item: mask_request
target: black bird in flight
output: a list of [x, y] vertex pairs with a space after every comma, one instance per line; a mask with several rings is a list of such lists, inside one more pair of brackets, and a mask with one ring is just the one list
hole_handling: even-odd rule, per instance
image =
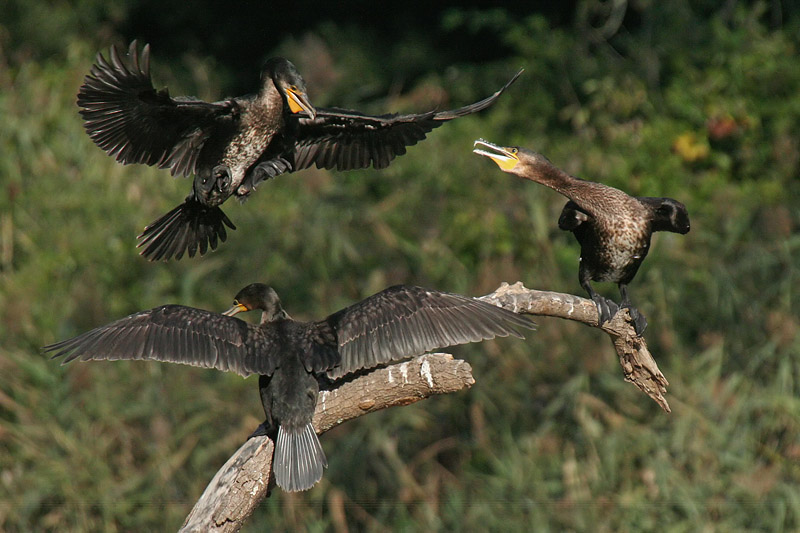
[[[44, 347], [44, 351], [54, 353], [53, 358], [66, 356], [64, 363], [74, 360], [155, 360], [235, 372], [243, 376], [259, 374], [260, 395], [267, 420], [252, 435], [267, 434], [275, 440], [273, 468], [278, 486], [287, 491], [308, 490], [320, 479], [327, 462], [312, 423], [321, 380], [325, 383], [362, 369], [368, 369], [388, 362], [418, 355], [437, 348], [511, 335], [522, 338], [516, 327], [533, 328], [534, 324], [526, 318], [513, 312], [473, 298], [411, 286], [393, 286], [316, 322], [295, 322], [283, 309], [275, 290], [257, 282], [242, 289], [235, 297], [233, 306], [223, 314], [179, 305], [167, 305], [136, 313], [73, 338]], [[254, 325], [234, 317], [238, 312], [262, 310], [260, 325]]]
[[686, 206], [672, 198], [633, 197], [616, 188], [574, 177], [558, 168], [542, 155], [520, 147], [501, 147], [483, 140], [477, 140], [473, 152], [490, 158], [504, 171], [549, 187], [569, 198], [561, 213], [558, 223], [562, 230], [572, 231], [581, 246], [579, 281], [595, 303], [599, 314], [599, 324], [603, 324], [616, 314], [618, 307], [614, 302], [599, 295], [592, 288], [590, 281], [617, 282], [622, 298], [620, 306], [628, 309], [638, 335], [642, 334], [647, 324], [646, 318], [631, 303], [627, 286], [632, 281], [649, 250], [652, 233], [658, 231], [668, 231], [685, 235], [691, 228]]
[[140, 53], [134, 40], [129, 47], [127, 61], [123, 60], [115, 46], [111, 46], [108, 60], [100, 53], [80, 89], [77, 100], [87, 133], [97, 145], [123, 164], [139, 163], [169, 169], [173, 175], [195, 175], [192, 191], [183, 203], [147, 226], [138, 238], [143, 256], [150, 260], [180, 259], [185, 253], [202, 255], [227, 238], [226, 227], [236, 229], [219, 206], [231, 196], [244, 200], [261, 181], [315, 165], [319, 168], [346, 170], [374, 167], [381, 169], [444, 122], [488, 108], [520, 74], [521, 70], [502, 88], [486, 99], [454, 110], [372, 116], [344, 109], [315, 109], [308, 99], [304, 80], [291, 62], [282, 58], [273, 58], [264, 63], [259, 93], [210, 103], [191, 97], [171, 97], [166, 89], [155, 91], [150, 74], [150, 50], [147, 44]]

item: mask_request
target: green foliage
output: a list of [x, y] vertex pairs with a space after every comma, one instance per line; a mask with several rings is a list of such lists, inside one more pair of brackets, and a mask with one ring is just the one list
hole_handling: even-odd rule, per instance
[[[319, 486], [299, 496], [273, 492], [246, 530], [331, 530], [340, 509], [355, 530], [631, 531], [791, 531], [800, 529], [800, 331], [797, 267], [800, 262], [800, 72], [791, 28], [767, 29], [759, 3], [720, 12], [693, 12], [687, 2], [638, 3], [639, 27], [604, 40], [578, 21], [573, 29], [551, 28], [546, 19], [498, 10], [486, 12], [451, 11], [442, 25], [497, 32], [512, 52], [503, 62], [461, 65], [425, 77], [404, 96], [371, 103], [370, 111], [464, 104], [489, 94], [521, 66], [527, 71], [492, 110], [445, 125], [384, 170], [335, 173], [311, 169], [265, 183], [243, 207], [231, 202], [224, 209], [239, 228], [219, 250], [201, 259], [151, 265], [137, 255], [134, 236], [149, 222], [182, 200], [191, 184], [149, 167], [120, 165], [94, 147], [82, 130], [73, 98], [97, 50], [92, 38], [67, 34], [60, 55], [48, 60], [16, 62], [1, 58], [0, 91], [0, 372], [0, 530], [130, 531], [176, 529], [214, 472], [262, 419], [254, 379], [171, 365], [125, 362], [60, 365], [41, 356], [39, 347], [139, 310], [172, 301], [220, 311], [243, 285], [260, 280], [275, 285], [291, 315], [301, 318], [320, 317], [394, 283], [412, 283], [469, 294], [490, 292], [502, 281], [523, 280], [528, 287], [581, 293], [577, 280], [577, 243], [554, 224], [565, 200], [554, 192], [504, 174], [469, 152], [476, 137], [534, 148], [573, 174], [617, 186], [634, 194], [676, 197], [689, 207], [693, 230], [686, 236], [660, 233], [631, 290], [649, 320], [648, 343], [670, 383], [668, 416], [622, 379], [613, 351], [603, 333], [575, 324], [545, 318], [525, 342], [503, 340], [453, 350], [472, 364], [477, 383], [470, 391], [364, 417], [322, 437], [331, 464]], [[319, 61], [304, 65], [314, 101], [353, 106], [375, 94], [358, 94], [352, 80], [365, 80], [364, 87], [384, 86], [406, 49], [385, 62], [353, 31], [327, 24], [309, 38], [285, 41], [280, 50], [313, 49]], [[213, 63], [189, 58], [175, 65], [153, 64], [157, 79], [174, 93], [221, 97]], [[423, 63], [425, 49], [410, 54]]]
[[77, 39], [96, 39], [101, 44], [113, 35], [112, 24], [121, 21], [128, 7], [119, 2], [112, 3], [101, 0], [83, 0], [79, 1], [53, 0], [46, 2], [19, 0], [6, 0], [0, 6], [0, 49], [8, 55], [2, 59], [12, 61], [17, 64], [56, 57], [63, 58], [66, 49]]

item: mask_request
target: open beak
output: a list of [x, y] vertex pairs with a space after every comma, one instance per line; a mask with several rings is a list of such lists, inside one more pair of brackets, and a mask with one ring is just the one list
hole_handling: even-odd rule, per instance
[[291, 113], [297, 113], [304, 111], [308, 114], [311, 119], [314, 119], [316, 115], [316, 111], [310, 102], [305, 92], [299, 89], [286, 88], [287, 99]]
[[519, 163], [519, 159], [516, 148], [510, 148], [498, 146], [482, 139], [474, 141], [474, 147], [486, 147], [489, 151], [479, 148], [474, 148], [473, 153], [490, 158], [504, 171], [510, 171]]
[[224, 312], [222, 314], [226, 316], [233, 316], [239, 313], [240, 312], [244, 312], [248, 311], [247, 307], [242, 304], [238, 303], [234, 305], [231, 308]]

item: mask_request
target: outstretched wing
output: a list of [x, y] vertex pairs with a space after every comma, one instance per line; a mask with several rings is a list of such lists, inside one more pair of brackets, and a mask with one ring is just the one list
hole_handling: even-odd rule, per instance
[[205, 142], [218, 126], [234, 120], [238, 112], [236, 103], [232, 100], [215, 103], [209, 103], [191, 98], [171, 98], [166, 89], [156, 91], [151, 81], [149, 45], [145, 45], [140, 57], [137, 42], [133, 40], [128, 51], [128, 62], [123, 61], [114, 45], [110, 48], [109, 61], [100, 53], [79, 91], [77, 100], [87, 133], [97, 145], [123, 164], [139, 163], [171, 169], [172, 175], [188, 175], [194, 172], [198, 156]]
[[411, 146], [424, 139], [427, 133], [447, 121], [480, 111], [492, 105], [523, 71], [521, 69], [513, 78], [494, 94], [478, 102], [454, 110], [416, 114], [391, 114], [372, 116], [353, 111], [335, 108], [327, 109], [318, 108], [316, 118], [303, 118], [299, 120], [296, 144], [294, 152], [294, 171], [310, 167], [313, 163], [319, 168], [346, 170], [359, 169], [373, 166], [378, 169], [387, 167], [395, 157], [406, 153], [406, 147]]
[[139, 312], [87, 332], [73, 338], [43, 347], [44, 351], [53, 353], [53, 358], [65, 356], [64, 364], [77, 358], [83, 361], [96, 360], [150, 360], [177, 363], [234, 372], [246, 377], [252, 373], [271, 375], [277, 366], [279, 346], [270, 329], [256, 327], [239, 319], [199, 309], [177, 305], [165, 305], [146, 311]]
[[533, 328], [534, 324], [526, 318], [513, 312], [473, 298], [410, 286], [393, 286], [330, 316], [326, 320], [336, 329], [341, 357], [341, 364], [328, 372], [329, 377], [336, 378], [363, 368], [370, 368], [390, 361], [418, 355], [437, 348], [511, 335], [522, 338], [516, 327]]

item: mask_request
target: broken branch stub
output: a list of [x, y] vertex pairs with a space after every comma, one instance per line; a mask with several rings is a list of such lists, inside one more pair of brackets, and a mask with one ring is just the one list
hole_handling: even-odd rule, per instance
[[569, 319], [600, 328], [610, 336], [623, 370], [625, 380], [632, 383], [659, 404], [665, 412], [672, 412], [664, 395], [668, 382], [647, 348], [646, 340], [635, 333], [627, 309], [622, 309], [608, 323], [598, 326], [599, 317], [596, 306], [592, 300], [569, 294], [526, 289], [520, 281], [512, 285], [504, 283], [492, 293], [482, 297], [481, 299], [516, 312]]

